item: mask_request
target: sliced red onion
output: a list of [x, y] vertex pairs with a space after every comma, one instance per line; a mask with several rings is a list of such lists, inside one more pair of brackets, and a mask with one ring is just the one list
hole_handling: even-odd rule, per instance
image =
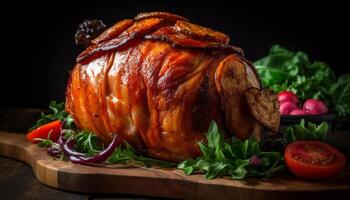
[[75, 144], [75, 140], [74, 140], [71, 138], [70, 138], [62, 145], [64, 146], [61, 146], [65, 155], [70, 156], [85, 156], [85, 154], [83, 153], [78, 152], [74, 150], [73, 149]]
[[62, 151], [58, 149], [52, 147], [47, 149], [47, 154], [53, 157], [55, 157], [59, 158], [61, 155]]
[[49, 148], [46, 150], [48, 155], [52, 156], [53, 157], [60, 158], [63, 151], [61, 150], [64, 148], [62, 148], [65, 143], [66, 143], [66, 139], [63, 136], [63, 128], [65, 124], [65, 120], [61, 123], [60, 128], [60, 133], [59, 137], [57, 141], [57, 145], [53, 145]]
[[63, 120], [60, 127], [60, 135], [57, 142], [62, 148], [63, 146], [66, 142], [66, 139], [64, 137], [64, 133], [63, 135], [64, 129], [64, 127], [66, 123], [66, 120]]
[[75, 140], [71, 139], [73, 138], [65, 139], [64, 134], [64, 127], [66, 123], [66, 120], [63, 120], [60, 127], [60, 134], [59, 138], [57, 142], [60, 146], [62, 149], [64, 154], [69, 157], [70, 156], [74, 155], [75, 156], [85, 156], [85, 154], [78, 152], [74, 150], [73, 151], [75, 144]]
[[70, 158], [71, 162], [79, 164], [97, 163], [102, 162], [108, 159], [113, 153], [117, 146], [120, 142], [118, 139], [118, 138], [117, 134], [115, 134], [112, 141], [107, 148], [100, 152], [96, 155], [92, 157], [78, 156], [71, 155]]
[[96, 155], [92, 157], [86, 157], [85, 154], [78, 152], [74, 150], [75, 142], [74, 138], [65, 139], [64, 134], [64, 127], [66, 123], [65, 119], [61, 124], [60, 130], [60, 134], [59, 138], [57, 142], [60, 148], [56, 148], [50, 147], [52, 148], [47, 149], [47, 153], [51, 156], [56, 157], [60, 157], [60, 156], [63, 151], [64, 155], [65, 155], [69, 157], [71, 162], [79, 164], [97, 163], [105, 161], [106, 159], [112, 155], [115, 149], [120, 142], [119, 137], [115, 134], [112, 141], [107, 148], [100, 152]]
[[59, 137], [59, 139], [57, 141], [58, 145], [62, 147], [64, 147], [62, 146], [66, 143], [66, 139], [62, 136], [61, 137], [62, 133]]

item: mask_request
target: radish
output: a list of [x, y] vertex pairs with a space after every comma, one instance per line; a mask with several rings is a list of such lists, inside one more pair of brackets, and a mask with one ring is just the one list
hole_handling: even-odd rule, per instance
[[279, 93], [278, 92], [277, 99], [280, 104], [281, 104], [288, 101], [291, 102], [292, 102], [297, 105], [298, 103], [298, 98], [293, 92], [287, 91], [283, 91]]
[[298, 108], [296, 104], [295, 103], [290, 101], [285, 101], [287, 102], [282, 102], [284, 103], [280, 104], [279, 110], [281, 115], [289, 115], [293, 110]]
[[303, 107], [303, 111], [304, 110], [306, 114], [315, 115], [320, 115], [328, 113], [328, 109], [326, 105], [322, 101], [315, 99], [309, 99], [304, 103]]
[[306, 115], [306, 112], [303, 110], [298, 108], [293, 110], [292, 110], [290, 114], [291, 115]]

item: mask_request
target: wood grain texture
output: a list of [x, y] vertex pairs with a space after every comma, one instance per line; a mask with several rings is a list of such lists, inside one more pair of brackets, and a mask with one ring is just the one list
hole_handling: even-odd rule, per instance
[[62, 161], [49, 157], [44, 150], [26, 141], [25, 136], [26, 135], [0, 131], [0, 155], [15, 158], [29, 164], [33, 169], [34, 174], [40, 182], [53, 187], [70, 191], [93, 193], [111, 193], [153, 196], [169, 198], [202, 199], [282, 199], [298, 199], [316, 198], [320, 199], [335, 198], [344, 199], [350, 197], [350, 174], [349, 170], [345, 171], [337, 177], [332, 180], [321, 182], [314, 182], [304, 181], [287, 174], [280, 175], [267, 181], [263, 181], [258, 179], [232, 180], [228, 178], [221, 178], [208, 181], [201, 174], [189, 176], [184, 175], [181, 171], [174, 169], [164, 169], [133, 167], [128, 167], [124, 165], [117, 165], [112, 168], [77, 165], [66, 161]]

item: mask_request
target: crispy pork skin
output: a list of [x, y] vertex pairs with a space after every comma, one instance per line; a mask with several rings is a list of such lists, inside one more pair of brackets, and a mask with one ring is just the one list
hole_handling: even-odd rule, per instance
[[[102, 137], [108, 143], [112, 138], [112, 134], [117, 132], [121, 138], [143, 152], [155, 158], [173, 161], [178, 161], [199, 156], [200, 152], [197, 143], [205, 140], [205, 134], [212, 120], [216, 121], [227, 134], [236, 136], [241, 139], [245, 139], [252, 134], [259, 135], [262, 126], [275, 130], [279, 119], [274, 108], [276, 100], [273, 95], [262, 91], [259, 78], [250, 62], [245, 59], [240, 48], [229, 45], [229, 37], [222, 33], [190, 23], [187, 19], [177, 15], [162, 12], [142, 13], [133, 19], [121, 20], [92, 41], [89, 47], [77, 57], [77, 62], [71, 74], [66, 93], [66, 109], [73, 118], [79, 128], [91, 131]], [[263, 99], [262, 104], [255, 101]]]

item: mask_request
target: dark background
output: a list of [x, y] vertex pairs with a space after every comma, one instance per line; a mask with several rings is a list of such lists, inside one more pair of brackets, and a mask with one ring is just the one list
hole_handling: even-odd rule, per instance
[[215, 29], [228, 34], [231, 38], [231, 43], [243, 48], [248, 59], [255, 60], [267, 54], [269, 47], [274, 44], [280, 44], [292, 50], [301, 50], [307, 52], [313, 60], [321, 60], [327, 62], [335, 71], [337, 75], [350, 72], [347, 46], [349, 42], [349, 12], [346, 5], [318, 2], [314, 4], [308, 4], [302, 1], [257, 2], [219, 1], [146, 1], [92, 1], [74, 2], [55, 1], [23, 3], [15, 1], [1, 6], [2, 60], [0, 83], [0, 107], [46, 107], [50, 100], [64, 100], [64, 92], [69, 71], [74, 65], [77, 54], [82, 50], [74, 45], [74, 34], [79, 23], [85, 19], [101, 19], [108, 26], [121, 19], [134, 17], [138, 12], [155, 11], [166, 11], [173, 12], [186, 17], [195, 23]]

